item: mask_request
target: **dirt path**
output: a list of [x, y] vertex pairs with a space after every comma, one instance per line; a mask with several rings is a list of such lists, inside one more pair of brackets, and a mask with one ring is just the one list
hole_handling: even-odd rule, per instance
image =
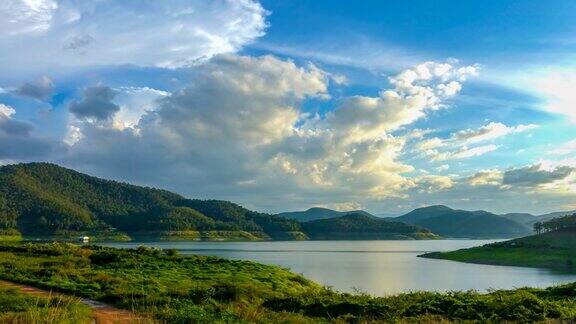
[[[93, 311], [93, 315], [94, 323], [99, 324], [111, 324], [146, 323], [153, 323], [153, 321], [137, 315], [130, 311], [119, 309], [104, 303], [89, 299], [83, 298], [78, 298], [83, 303], [89, 306]], [[65, 294], [52, 292], [21, 284], [0, 280], [0, 287], [11, 288], [15, 288], [25, 293], [36, 296], [48, 297], [65, 296], [77, 298], [77, 297], [71, 296]]]

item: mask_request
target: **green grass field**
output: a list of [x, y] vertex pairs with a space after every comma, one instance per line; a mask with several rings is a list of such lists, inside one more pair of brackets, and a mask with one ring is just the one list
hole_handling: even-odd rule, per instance
[[154, 318], [171, 323], [210, 322], [227, 323], [352, 323], [432, 321], [511, 321], [527, 322], [547, 320], [576, 320], [576, 284], [546, 289], [521, 289], [481, 294], [474, 292], [432, 293], [426, 292], [402, 294], [388, 297], [375, 297], [367, 295], [339, 293], [323, 287], [301, 276], [279, 267], [243, 261], [235, 261], [203, 256], [179, 256], [175, 250], [159, 250], [144, 248], [125, 250], [93, 246], [78, 246], [70, 244], [54, 243], [50, 244], [20, 244], [0, 245], [0, 278], [11, 281], [98, 300]]
[[0, 287], [0, 323], [52, 323], [73, 324], [92, 323], [91, 311], [89, 307], [72, 298], [56, 297], [47, 297], [33, 296], [19, 291], [13, 288]]

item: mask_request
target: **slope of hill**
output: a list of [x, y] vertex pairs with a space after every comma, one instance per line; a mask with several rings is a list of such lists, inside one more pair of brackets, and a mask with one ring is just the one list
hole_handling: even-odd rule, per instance
[[576, 271], [576, 229], [565, 229], [516, 239], [508, 241], [495, 243], [477, 247], [448, 252], [436, 252], [423, 255], [421, 257], [444, 259], [470, 263], [515, 266], [554, 268], [572, 271]]
[[334, 239], [434, 239], [439, 237], [428, 230], [420, 227], [399, 222], [385, 220], [362, 214], [354, 213], [335, 218], [314, 220], [302, 223], [302, 227], [304, 231], [310, 238], [319, 240]]
[[203, 236], [202, 232], [210, 231], [218, 238], [224, 238], [232, 233], [237, 238], [245, 237], [255, 239], [304, 237], [297, 222], [272, 215], [254, 212], [227, 201], [187, 199], [181, 196], [164, 190], [142, 187], [96, 178], [51, 164], [43, 163], [31, 163], [0, 167], [0, 231], [10, 231], [17, 230], [26, 236], [49, 236], [85, 232], [111, 236], [126, 234], [131, 236], [146, 235], [158, 236], [183, 233], [194, 238]]
[[303, 222], [314, 220], [322, 219], [326, 219], [339, 217], [351, 214], [360, 214], [365, 215], [371, 217], [376, 217], [365, 211], [360, 210], [354, 211], [338, 211], [326, 208], [317, 207], [313, 207], [305, 211], [285, 212], [277, 214], [278, 216]]
[[503, 242], [495, 243], [473, 248], [441, 253], [437, 252], [422, 255], [422, 257], [445, 259], [473, 263], [519, 266], [558, 268], [576, 273], [576, 214], [556, 218], [539, 224], [536, 228], [539, 234]]
[[537, 221], [538, 219], [537, 217], [531, 214], [527, 213], [509, 213], [505, 214], [499, 215], [500, 216], [525, 225], [531, 224]]
[[517, 237], [529, 234], [532, 232], [531, 228], [524, 224], [484, 211], [475, 211], [455, 210], [445, 206], [431, 206], [417, 209], [402, 216], [396, 218], [395, 220], [424, 227], [441, 236], [457, 238], [498, 238]]
[[[101, 179], [47, 163], [31, 163], [0, 167], [0, 240], [18, 240], [20, 236], [36, 238], [66, 237], [71, 238], [86, 234], [98, 239], [129, 239], [133, 237], [144, 239], [196, 240], [201, 239], [221, 240], [308, 239], [300, 222], [278, 216], [252, 211], [227, 201], [188, 199], [169, 191], [137, 186]], [[421, 229], [404, 224], [374, 228], [378, 222], [360, 221], [352, 231], [339, 231], [337, 236], [324, 235], [324, 239], [337, 239], [354, 238], [365, 232], [401, 233], [403, 237], [426, 238]], [[361, 214], [365, 219], [377, 219], [373, 215]], [[401, 232], [391, 231], [403, 227]], [[320, 235], [316, 228], [313, 235]]]
[[535, 220], [532, 220], [528, 223], [527, 224], [531, 226], [535, 223], [538, 222], [544, 222], [555, 218], [562, 217], [567, 215], [571, 215], [575, 213], [576, 213], [576, 209], [571, 211], [553, 212], [545, 214], [535, 216]]

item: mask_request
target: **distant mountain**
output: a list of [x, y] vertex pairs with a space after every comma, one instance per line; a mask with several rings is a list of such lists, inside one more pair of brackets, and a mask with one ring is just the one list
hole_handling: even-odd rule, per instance
[[370, 217], [377, 217], [365, 211], [360, 210], [354, 211], [345, 211], [345, 212], [333, 210], [331, 209], [318, 207], [314, 207], [305, 211], [285, 212], [276, 215], [278, 216], [303, 222], [314, 220], [335, 218], [351, 214], [359, 214], [364, 215]]
[[424, 227], [441, 236], [459, 238], [499, 238], [516, 237], [530, 234], [532, 230], [529, 226], [507, 218], [484, 211], [475, 211], [455, 210], [445, 206], [439, 205], [416, 209], [402, 216], [395, 218], [395, 220]]
[[439, 237], [426, 229], [417, 226], [395, 221], [391, 221], [385, 220], [359, 213], [353, 213], [342, 216], [333, 218], [315, 220], [302, 223], [302, 229], [310, 238], [323, 240], [336, 239], [432, 239]]
[[509, 213], [500, 215], [499, 216], [515, 221], [522, 224], [532, 224], [532, 223], [537, 221], [537, 216], [527, 213]]
[[544, 222], [552, 219], [569, 215], [576, 213], [576, 210], [572, 210], [570, 211], [554, 212], [540, 215], [536, 216], [535, 215], [536, 219], [531, 221], [528, 225], [532, 225], [537, 222]]

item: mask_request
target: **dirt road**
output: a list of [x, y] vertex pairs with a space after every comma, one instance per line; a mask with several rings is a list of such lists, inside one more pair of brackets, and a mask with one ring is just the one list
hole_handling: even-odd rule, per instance
[[[94, 323], [99, 324], [111, 324], [154, 323], [154, 321], [144, 318], [126, 310], [119, 309], [104, 303], [84, 298], [78, 298], [81, 302], [89, 306], [93, 311], [93, 315]], [[47, 297], [64, 296], [75, 297], [64, 294], [51, 292], [25, 285], [0, 280], [0, 287], [14, 288], [31, 295]]]

